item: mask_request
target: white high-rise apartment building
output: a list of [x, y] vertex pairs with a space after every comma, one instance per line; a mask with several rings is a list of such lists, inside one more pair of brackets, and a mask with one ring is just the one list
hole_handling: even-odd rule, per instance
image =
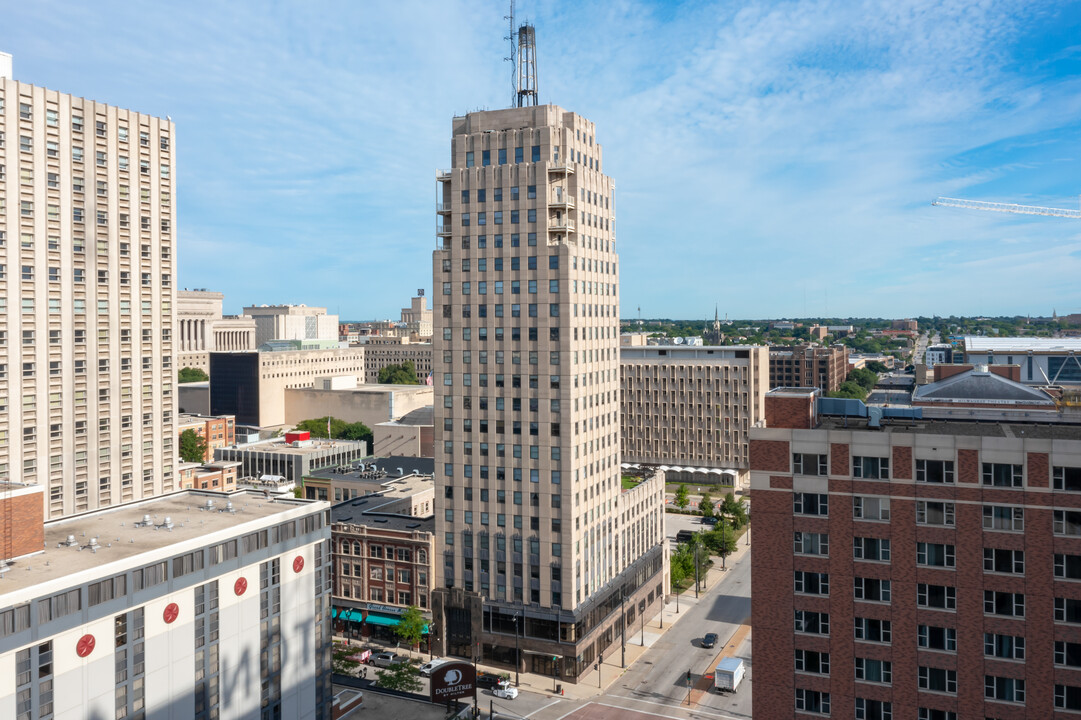
[[0, 59], [0, 479], [45, 485], [46, 518], [99, 508], [172, 490], [175, 486], [175, 415], [173, 347], [175, 200], [174, 126], [172, 122], [12, 80], [10, 55]]
[[602, 171], [603, 157], [591, 121], [555, 105], [470, 113], [453, 119], [452, 170], [441, 171], [440, 244], [434, 255], [433, 362], [435, 394], [436, 539], [442, 552], [435, 564], [434, 619], [442, 652], [513, 666], [516, 661], [525, 670], [577, 680], [619, 636], [619, 625], [657, 611], [664, 592], [663, 484], [659, 476], [625, 492], [621, 490], [619, 423], [619, 332], [618, 259], [615, 251], [613, 183]]

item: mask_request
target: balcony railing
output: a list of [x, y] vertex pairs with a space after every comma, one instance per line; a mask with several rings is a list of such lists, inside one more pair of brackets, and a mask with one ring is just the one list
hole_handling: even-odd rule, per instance
[[448, 224], [437, 224], [436, 233], [438, 237], [449, 237], [451, 234], [451, 226]]
[[450, 182], [452, 174], [452, 169], [437, 169], [436, 172], [437, 181], [442, 182]]
[[451, 208], [451, 204], [447, 203], [437, 203], [436, 210], [438, 214], [450, 214], [452, 209]]
[[567, 174], [574, 172], [573, 164], [563, 161], [557, 161], [548, 165], [548, 172], [552, 173]]
[[575, 229], [575, 225], [574, 221], [568, 218], [562, 218], [560, 219], [550, 219], [548, 228], [549, 232], [573, 232]]
[[563, 191], [562, 188], [557, 188], [553, 195], [549, 201], [549, 205], [570, 208], [574, 208], [575, 206], [574, 196], [571, 194]]

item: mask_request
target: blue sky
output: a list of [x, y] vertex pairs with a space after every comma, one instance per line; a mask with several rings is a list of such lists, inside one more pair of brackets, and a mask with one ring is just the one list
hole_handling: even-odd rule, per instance
[[[623, 317], [707, 317], [716, 305], [733, 317], [1015, 314], [1081, 311], [1081, 221], [930, 207], [937, 195], [1077, 208], [1081, 191], [1081, 4], [871, 0], [860, 2], [521, 2], [518, 12], [537, 24], [539, 96], [593, 119], [615, 184]], [[437, 168], [448, 166], [452, 115], [507, 106], [511, 94], [504, 2], [444, 0], [437, 2], [211, 2], [157, 3], [0, 0], [0, 50], [13, 53], [16, 79], [171, 118], [177, 123], [179, 286], [221, 289], [229, 312], [253, 302], [324, 305], [348, 320], [395, 317], [417, 287], [431, 288]]]

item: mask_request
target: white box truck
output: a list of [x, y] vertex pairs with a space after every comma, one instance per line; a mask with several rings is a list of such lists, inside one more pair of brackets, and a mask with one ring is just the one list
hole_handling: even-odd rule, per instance
[[737, 690], [745, 674], [745, 666], [743, 660], [739, 658], [725, 658], [720, 662], [715, 670], [715, 688], [719, 691], [724, 691], [733, 692]]

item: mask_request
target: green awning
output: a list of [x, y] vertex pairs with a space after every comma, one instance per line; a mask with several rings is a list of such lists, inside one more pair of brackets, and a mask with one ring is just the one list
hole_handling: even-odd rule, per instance
[[390, 616], [370, 611], [369, 612], [365, 621], [369, 624], [392, 627], [399, 625], [400, 619], [398, 616]]

